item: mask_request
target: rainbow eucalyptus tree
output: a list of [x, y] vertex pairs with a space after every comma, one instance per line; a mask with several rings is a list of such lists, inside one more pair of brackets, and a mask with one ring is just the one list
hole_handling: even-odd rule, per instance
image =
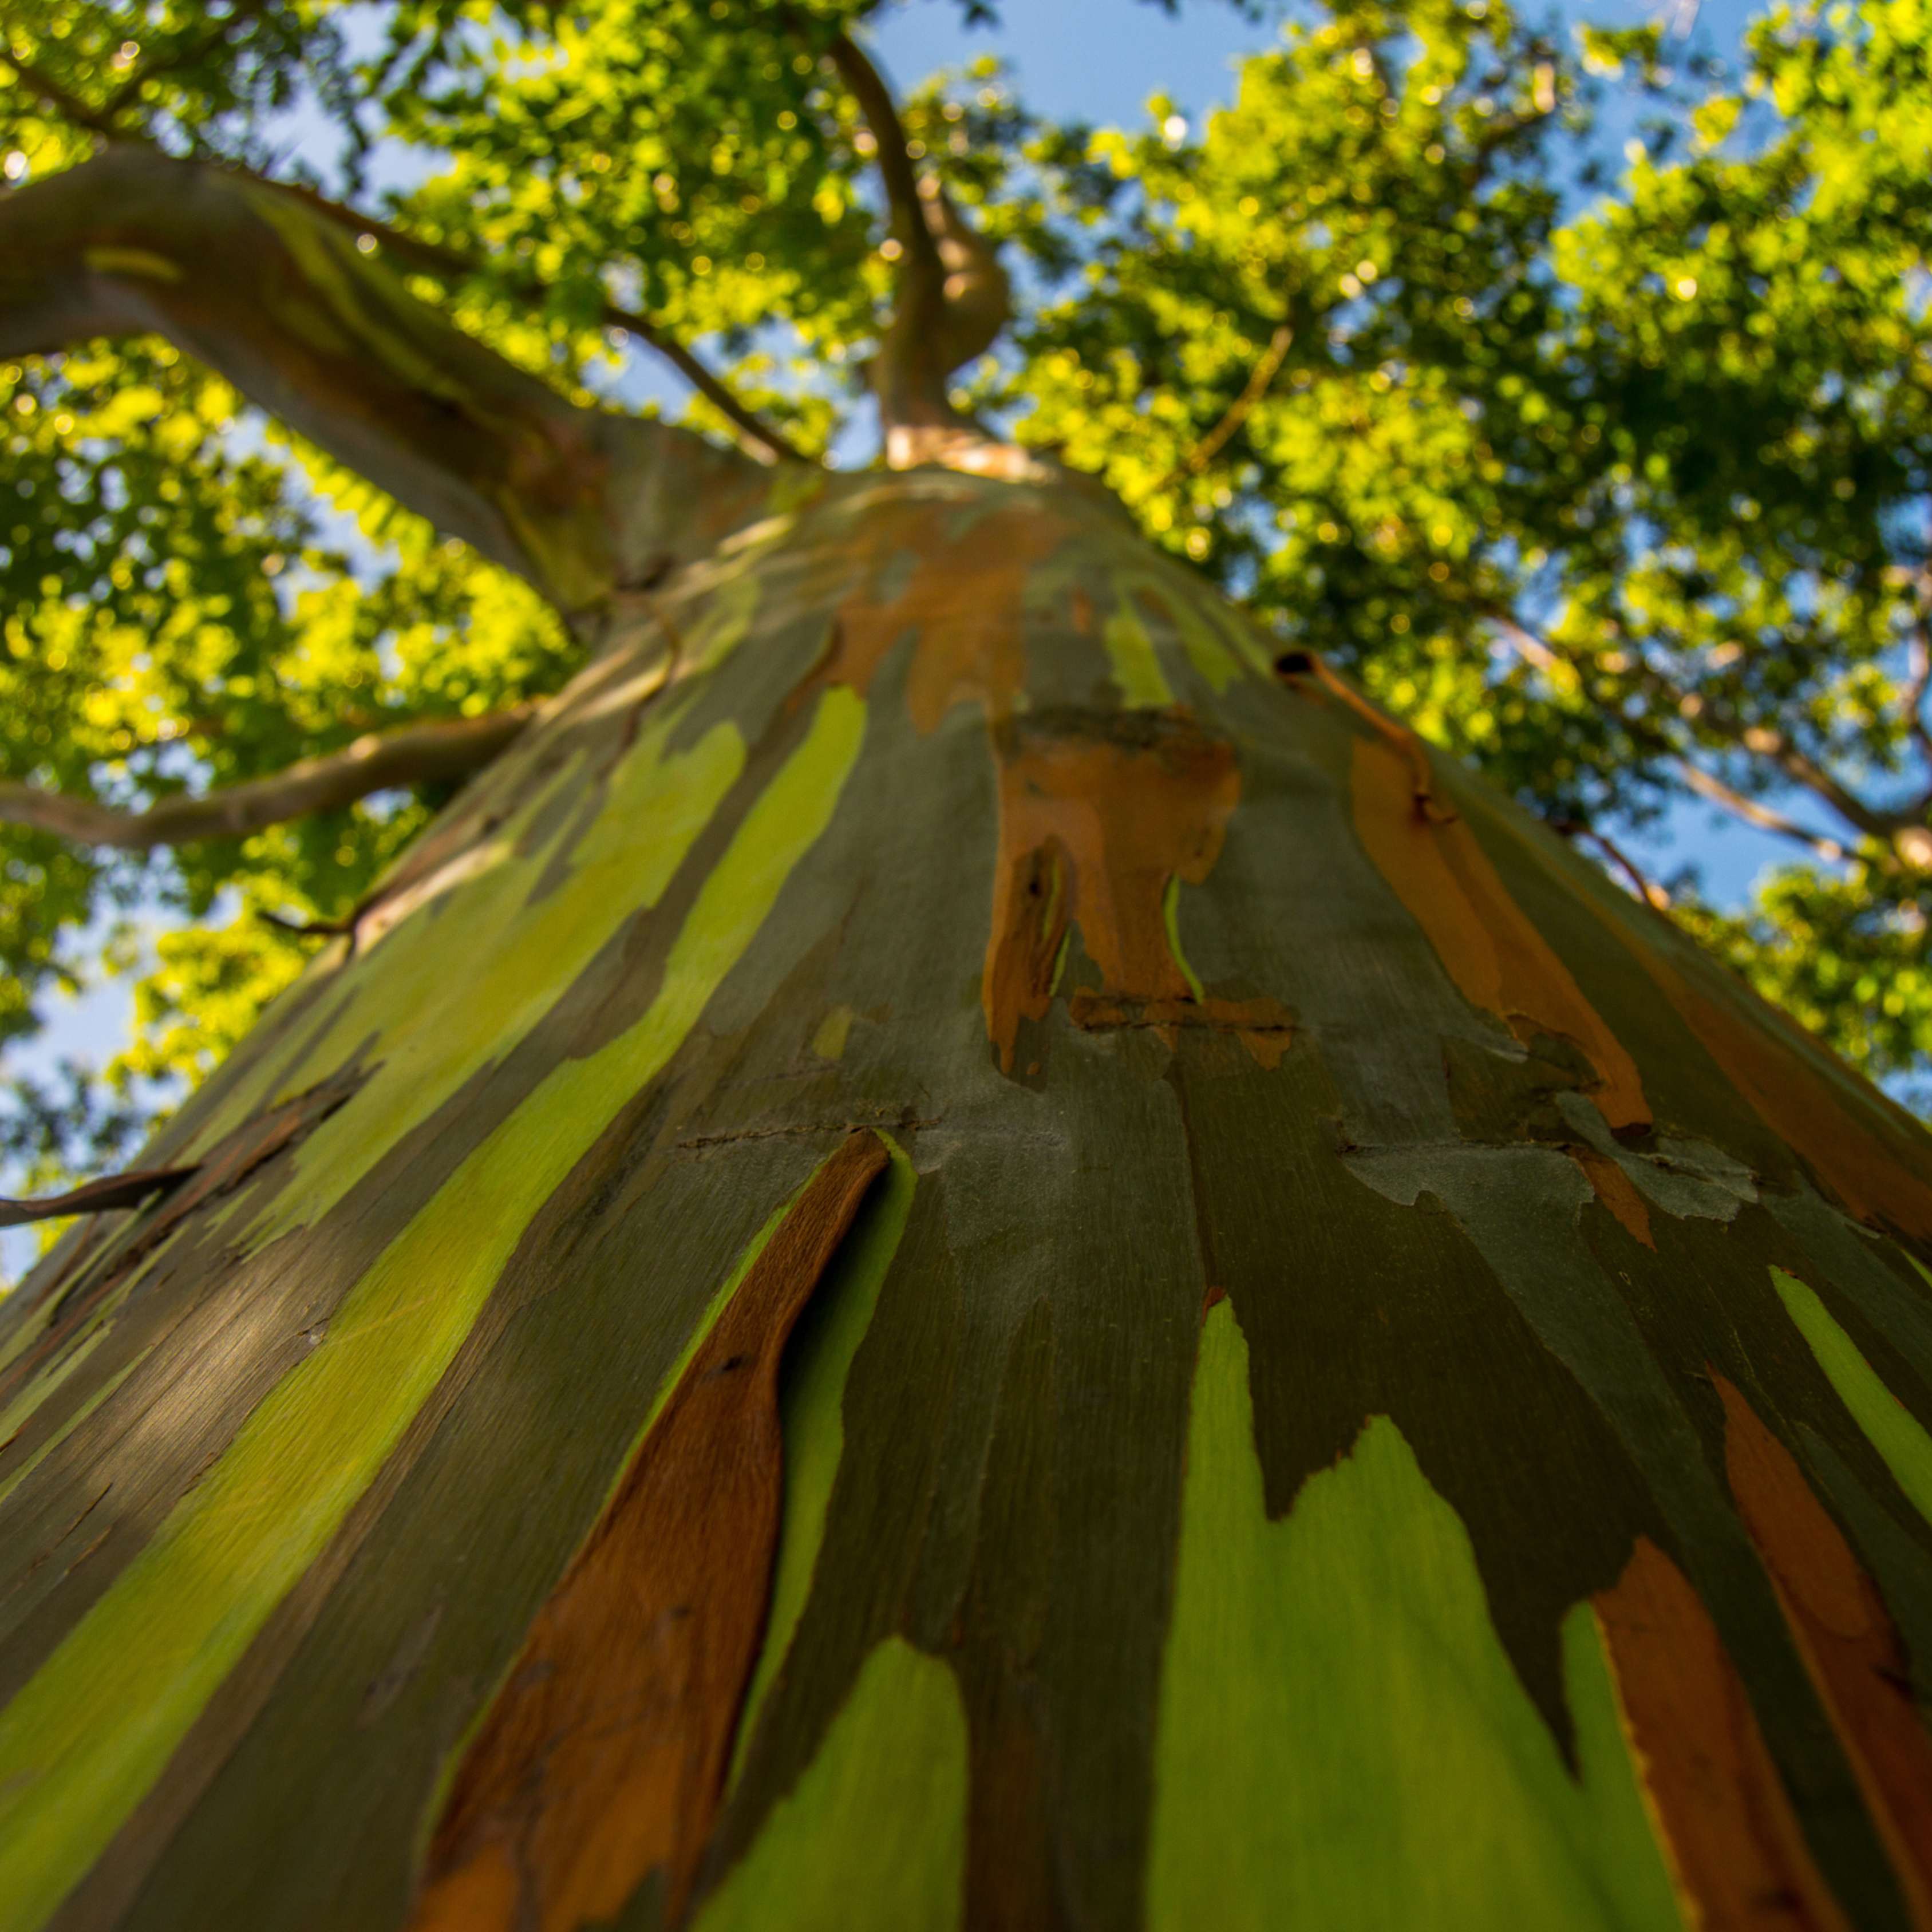
[[[0, 346], [57, 387], [89, 355], [251, 398], [340, 489], [350, 473], [541, 598], [580, 668], [548, 696], [313, 734], [306, 758], [200, 790], [158, 762], [148, 790], [16, 783], [10, 820], [96, 854], [241, 840], [400, 788], [461, 789], [307, 944], [310, 963], [127, 1174], [66, 1204], [92, 1212], [0, 1309], [0, 1927], [569, 1932], [571, 1928], [1889, 1928], [1931, 1925], [1932, 1156], [1920, 1128], [1533, 817], [1372, 704], [1316, 650], [1262, 628], [1082, 468], [984, 428], [953, 386], [1010, 326], [997, 203], [950, 184], [944, 106], [902, 114], [838, 5], [514, 14], [525, 52], [492, 54], [479, 16], [399, 8], [384, 100], [468, 155], [382, 220], [267, 166], [271, 110], [361, 70], [318, 16], [253, 8], [134, 26], [76, 9], [14, 26], [10, 58], [41, 147], [0, 206]], [[868, 339], [883, 460], [831, 470], [808, 398], [781, 422], [698, 364], [652, 307], [728, 334], [795, 238], [812, 256], [802, 340]], [[226, 526], [166, 524], [166, 458], [235, 490], [256, 474], [215, 406], [216, 435], [149, 434], [157, 539], [129, 578], [206, 608]], [[599, 404], [550, 340], [614, 327], [660, 341], [700, 383], [715, 438]], [[1288, 358], [1278, 332], [1161, 483], [1211, 477]], [[616, 220], [682, 228], [623, 287], [584, 280], [574, 254], [607, 194]], [[1378, 44], [1343, 42], [1324, 72], [1377, 86]], [[1521, 128], [1557, 87], [1540, 60], [1521, 65]], [[205, 702], [250, 699], [218, 664]]]

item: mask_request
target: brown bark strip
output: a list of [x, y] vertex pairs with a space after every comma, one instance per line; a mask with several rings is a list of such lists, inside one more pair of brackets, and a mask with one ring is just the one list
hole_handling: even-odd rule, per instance
[[1642, 1537], [1618, 1583], [1593, 1599], [1615, 1676], [1628, 1733], [1690, 1922], [1704, 1932], [1847, 1932], [1850, 1924], [1819, 1874], [1736, 1671], [1696, 1593], [1666, 1556]]
[[1355, 827], [1371, 859], [1426, 934], [1449, 976], [1471, 1003], [1498, 1015], [1526, 1044], [1542, 1033], [1572, 1041], [1586, 1054], [1600, 1076], [1594, 1096], [1611, 1129], [1648, 1126], [1651, 1112], [1636, 1065], [1543, 937], [1516, 904], [1466, 822], [1426, 819], [1415, 808], [1412, 776], [1395, 752], [1379, 743], [1358, 739], [1353, 754], [1352, 791]]
[[436, 1824], [410, 1924], [415, 1932], [556, 1932], [612, 1919], [651, 1871], [665, 1872], [665, 1923], [680, 1917], [722, 1795], [733, 1731], [763, 1630], [780, 1518], [783, 1467], [776, 1382], [786, 1338], [889, 1156], [878, 1136], [861, 1132], [845, 1141], [804, 1189], [721, 1315], [636, 1450], [596, 1525], [532, 1624], [520, 1654], [466, 1750]]
[[1912, 1695], [1906, 1656], [1881, 1598], [1791, 1455], [1726, 1377], [1711, 1372], [1726, 1411], [1726, 1468], [1740, 1514], [1767, 1570], [1796, 1645], [1830, 1716], [1889, 1856], [1916, 1928], [1932, 1928], [1932, 1745]]
[[1596, 1197], [1635, 1239], [1654, 1251], [1656, 1245], [1652, 1232], [1648, 1205], [1628, 1174], [1615, 1160], [1592, 1148], [1574, 1145], [1567, 1150], [1591, 1184]]
[[982, 1010], [1004, 1071], [1012, 1071], [1021, 1020], [1043, 1018], [1051, 1002], [1054, 968], [1070, 922], [1078, 922], [1084, 946], [1104, 976], [1101, 992], [1076, 994], [1071, 1016], [1085, 1030], [1148, 1028], [1173, 1046], [1182, 1026], [1208, 1026], [1235, 1034], [1263, 1066], [1277, 1065], [1289, 1042], [1290, 1016], [1273, 1000], [1232, 1001], [1198, 998], [1171, 949], [1163, 902], [1172, 879], [1198, 884], [1210, 874], [1240, 793], [1240, 778], [1232, 747], [1179, 715], [1038, 713], [1009, 719], [994, 732], [1000, 766], [1000, 848], [982, 985]]
[[100, 1178], [58, 1196], [23, 1199], [0, 1198], [0, 1227], [19, 1226], [68, 1216], [135, 1207], [159, 1192], [179, 1185], [196, 1171], [191, 1167], [140, 1171]]

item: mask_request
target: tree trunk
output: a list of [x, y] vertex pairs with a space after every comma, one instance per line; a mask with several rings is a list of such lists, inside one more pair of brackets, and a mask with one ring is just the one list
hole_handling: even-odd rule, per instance
[[143, 1162], [198, 1168], [172, 1195], [70, 1240], [0, 1317], [0, 1927], [772, 1931], [1932, 1926], [1932, 1162], [1922, 1132], [1545, 832], [1252, 630], [1084, 490], [920, 471], [776, 485], [794, 498], [626, 608], [605, 652], [459, 802]]

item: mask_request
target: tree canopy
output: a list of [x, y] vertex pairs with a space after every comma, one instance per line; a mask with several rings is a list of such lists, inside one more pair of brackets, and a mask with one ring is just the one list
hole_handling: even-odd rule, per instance
[[[1292, 652], [1329, 662], [1575, 838], [1868, 1072], [1911, 1078], [1932, 1058], [1925, 908], [1932, 876], [1932, 12], [1922, 0], [1771, 10], [1750, 28], [1742, 64], [1672, 56], [1655, 31], [1559, 32], [1490, 0], [1406, 0], [1261, 10], [1233, 106], [1198, 127], [1159, 99], [1138, 130], [1059, 124], [1018, 98], [996, 55], [892, 94], [867, 52], [867, 0], [332, 1], [7, 0], [0, 7], [0, 165], [16, 191], [130, 145], [220, 166], [254, 196], [299, 198], [457, 325], [572, 400], [634, 407], [643, 370], [677, 371], [691, 426], [758, 457], [867, 460], [874, 392], [941, 328], [956, 413], [1103, 479], [1146, 532], [1239, 596]], [[5, 1147], [41, 1179], [114, 1159], [237, 1037], [470, 770], [596, 648], [600, 588], [452, 521], [435, 530], [165, 343], [148, 338], [16, 358], [2, 368], [0, 1036], [31, 1037], [54, 989], [119, 970], [136, 976], [137, 1035], [101, 1078], [14, 1082]], [[1791, 852], [1744, 909], [1710, 904], [1695, 876], [1642, 877], [1625, 847], [1686, 798], [1780, 836]], [[170, 922], [148, 954], [130, 937], [135, 916]]]

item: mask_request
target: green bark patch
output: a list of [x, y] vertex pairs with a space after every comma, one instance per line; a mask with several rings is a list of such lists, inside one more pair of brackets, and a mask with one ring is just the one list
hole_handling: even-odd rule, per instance
[[1782, 1269], [1772, 1268], [1771, 1276], [1780, 1300], [1842, 1401], [1920, 1515], [1932, 1524], [1932, 1436], [1874, 1372], [1844, 1328], [1834, 1319], [1813, 1289]]
[[1563, 1672], [1576, 1747], [1573, 1775], [1496, 1638], [1467, 1532], [1423, 1475], [1400, 1429], [1386, 1418], [1371, 1418], [1341, 1462], [1306, 1482], [1285, 1520], [1269, 1520], [1253, 1437], [1246, 1343], [1225, 1300], [1208, 1314], [1195, 1382], [1176, 1600], [1162, 1680], [1148, 1906], [1149, 1932], [1256, 1932], [1322, 1925], [1360, 1932], [1462, 1932], [1475, 1925], [1674, 1929], [1682, 1923], [1624, 1746], [1601, 1641], [1590, 1607], [1580, 1604], [1563, 1620]]
[[[550, 855], [518, 852], [523, 831], [553, 793], [566, 796], [581, 776], [574, 759], [496, 832], [464, 855], [440, 886], [340, 970], [330, 1025], [302, 1054], [304, 1066], [331, 1066], [364, 1047], [379, 1064], [357, 1108], [312, 1138], [300, 1156], [302, 1181], [282, 1192], [255, 1233], [259, 1240], [317, 1219], [479, 1070], [507, 1056], [630, 917], [660, 902], [681, 864], [745, 768], [745, 742], [734, 727], [721, 723], [683, 752], [670, 746], [679, 718], [674, 710], [645, 730], [608, 779], [598, 819], [570, 850], [568, 876], [532, 905], [530, 897]], [[461, 1000], [449, 998], [460, 948]]]
[[752, 1847], [696, 1916], [693, 1932], [950, 1932], [960, 1922], [965, 1831], [967, 1733], [956, 1684], [946, 1664], [892, 1637], [872, 1652], [811, 1766], [772, 1812]]
[[1172, 704], [1174, 697], [1161, 670], [1151, 638], [1130, 602], [1124, 599], [1118, 610], [1106, 620], [1101, 633], [1114, 680], [1126, 706], [1134, 709], [1166, 709]]

